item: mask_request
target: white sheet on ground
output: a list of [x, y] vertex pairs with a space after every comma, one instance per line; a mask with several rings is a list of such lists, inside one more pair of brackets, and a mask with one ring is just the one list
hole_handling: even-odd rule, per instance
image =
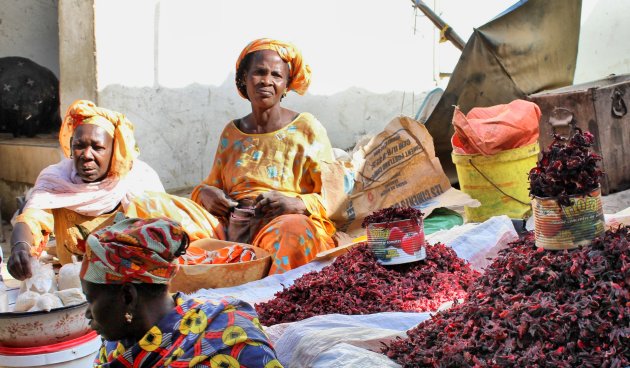
[[[388, 341], [398, 336], [405, 337], [407, 330], [430, 317], [430, 313], [412, 313], [391, 312], [369, 315], [348, 316], [335, 314], [313, 317], [302, 321], [271, 326], [266, 331], [274, 343], [279, 359], [284, 366], [291, 367], [397, 367], [397, 365], [379, 352], [383, 342]], [[429, 243], [441, 242], [453, 248], [460, 257], [469, 261], [474, 268], [480, 269], [489, 263], [486, 257], [493, 257], [499, 251], [518, 238], [517, 234], [510, 219], [506, 216], [498, 216], [479, 224], [466, 224], [450, 230], [437, 232], [427, 237]], [[308, 272], [320, 270], [333, 261], [313, 262], [281, 275], [275, 275], [239, 286], [229, 288], [200, 290], [192, 296], [206, 298], [219, 298], [230, 295], [253, 304], [273, 299], [274, 294], [291, 285], [298, 278]]]
[[511, 220], [508, 216], [495, 216], [482, 223], [472, 223], [466, 224], [447, 230], [442, 230], [427, 236], [426, 238], [429, 243], [433, 243], [440, 242], [453, 248], [459, 257], [470, 262], [471, 266], [479, 271], [491, 263], [490, 259], [496, 256], [499, 250], [507, 247], [508, 243], [518, 240], [518, 235]]
[[[386, 312], [376, 314], [351, 316], [335, 314], [314, 317], [298, 322], [275, 325], [267, 328], [266, 332], [274, 344], [279, 360], [283, 365], [293, 367], [334, 367], [381, 366], [387, 367], [397, 365], [380, 365], [380, 362], [390, 362], [387, 358], [379, 353], [383, 342], [387, 342], [399, 336], [406, 337], [406, 331], [430, 317], [430, 313], [418, 313]], [[337, 356], [330, 351], [334, 348], [338, 348], [341, 343], [356, 347], [352, 349], [338, 349], [337, 353], [343, 353], [346, 357]], [[361, 359], [372, 361], [375, 365], [353, 365]], [[332, 364], [331, 360], [336, 360], [336, 364]], [[377, 354], [367, 354], [372, 351]]]
[[384, 355], [377, 353], [345, 343], [341, 343], [323, 352], [313, 361], [312, 367], [328, 367], [347, 368], [368, 367], [396, 368], [403, 367], [391, 360]]
[[241, 285], [232, 287], [212, 289], [202, 289], [190, 295], [194, 297], [213, 299], [219, 299], [227, 296], [231, 296], [249, 303], [253, 304], [267, 301], [273, 298], [274, 294], [293, 284], [296, 279], [309, 272], [314, 271], [318, 271], [332, 263], [334, 259], [321, 262], [312, 262], [282, 274], [277, 274], [258, 280]]
[[[516, 240], [518, 236], [510, 219], [506, 216], [496, 216], [480, 224], [475, 223], [462, 225], [449, 230], [443, 230], [427, 236], [427, 242], [432, 243], [440, 242], [453, 248], [460, 258], [468, 260], [474, 268], [480, 269], [489, 263], [487, 257], [494, 257], [499, 250], [505, 248], [509, 242]], [[287, 272], [283, 274], [273, 275], [260, 280], [233, 287], [213, 289], [202, 289], [190, 295], [196, 297], [214, 299], [219, 299], [228, 295], [245, 301], [251, 304], [267, 301], [273, 298], [274, 294], [293, 284], [296, 279], [311, 271], [318, 271], [334, 261], [328, 260], [323, 262], [313, 262]]]

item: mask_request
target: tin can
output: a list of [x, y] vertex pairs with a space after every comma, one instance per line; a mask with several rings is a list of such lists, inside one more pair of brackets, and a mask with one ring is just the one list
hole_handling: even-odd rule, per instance
[[598, 188], [587, 195], [577, 196], [570, 196], [572, 206], [561, 206], [556, 199], [533, 197], [532, 203], [535, 231], [535, 242], [537, 246], [546, 249], [554, 250], [571, 249], [590, 244], [593, 239], [604, 234], [605, 226], [601, 197], [601, 190]]
[[379, 263], [385, 265], [391, 265], [407, 263], [423, 260], [426, 258], [425, 238], [422, 219], [407, 219], [389, 222], [368, 224], [367, 235], [368, 243]]

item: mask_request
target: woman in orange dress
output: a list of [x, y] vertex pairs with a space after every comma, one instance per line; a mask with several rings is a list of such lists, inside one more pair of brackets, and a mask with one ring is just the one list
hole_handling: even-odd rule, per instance
[[121, 212], [130, 217], [148, 218], [165, 216], [181, 223], [191, 240], [203, 238], [224, 238], [223, 229], [217, 219], [191, 200], [166, 194], [156, 171], [137, 158], [139, 153], [134, 136], [132, 123], [122, 114], [96, 106], [92, 101], [78, 100], [69, 107], [60, 131], [59, 142], [66, 157], [59, 162], [46, 168], [40, 173], [22, 214], [17, 217], [11, 239], [11, 255], [8, 261], [8, 270], [17, 279], [22, 280], [31, 276], [30, 257], [39, 257], [45, 247], [51, 234], [55, 236], [57, 256], [62, 264], [72, 262], [72, 254], [80, 256], [84, 251], [84, 241], [89, 233], [112, 224], [117, 214]]
[[336, 229], [326, 214], [322, 189], [321, 168], [322, 162], [333, 162], [332, 148], [325, 129], [311, 113], [299, 113], [281, 106], [281, 100], [290, 89], [304, 95], [310, 82], [311, 71], [298, 50], [292, 44], [270, 39], [260, 39], [252, 42], [241, 52], [236, 64], [236, 84], [240, 95], [250, 101], [252, 112], [247, 115], [229, 122], [222, 132], [210, 174], [192, 193], [192, 199], [222, 220], [228, 229], [228, 240], [235, 241], [243, 239], [229, 239], [234, 223], [241, 223], [248, 234], [249, 242], [272, 253], [273, 259], [270, 274], [281, 273], [309, 262], [320, 252], [335, 247], [332, 237]]

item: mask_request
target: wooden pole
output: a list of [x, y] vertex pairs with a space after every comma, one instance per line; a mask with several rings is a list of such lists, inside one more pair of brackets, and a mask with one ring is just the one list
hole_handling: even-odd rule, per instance
[[440, 31], [442, 36], [452, 43], [456, 47], [461, 51], [463, 51], [465, 44], [466, 44], [452, 28], [445, 22], [428, 6], [421, 0], [411, 0], [415, 7], [422, 11], [432, 22]]

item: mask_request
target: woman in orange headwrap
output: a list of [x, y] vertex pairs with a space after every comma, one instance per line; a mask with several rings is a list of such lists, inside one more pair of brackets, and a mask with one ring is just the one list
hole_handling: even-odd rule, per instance
[[229, 122], [222, 132], [213, 167], [205, 181], [194, 189], [191, 198], [223, 221], [228, 230], [228, 240], [248, 242], [272, 252], [274, 260], [270, 273], [281, 273], [311, 261], [319, 252], [335, 247], [332, 237], [335, 232], [334, 225], [327, 217], [324, 205], [320, 167], [322, 162], [333, 160], [332, 148], [325, 129], [312, 114], [292, 111], [281, 106], [280, 102], [290, 89], [304, 95], [309, 85], [311, 73], [300, 52], [291, 44], [271, 39], [261, 39], [251, 42], [241, 53], [236, 64], [236, 84], [240, 95], [251, 102], [252, 113]]
[[9, 272], [19, 280], [30, 277], [30, 258], [39, 256], [47, 243], [49, 234], [55, 234], [57, 256], [62, 264], [71, 262], [73, 254], [80, 255], [84, 252], [80, 245], [89, 233], [113, 223], [116, 213], [123, 212], [129, 216], [147, 218], [159, 216], [167, 216], [182, 223], [191, 240], [209, 237], [223, 237], [223, 232], [216, 219], [191, 200], [166, 194], [157, 173], [145, 163], [137, 158], [139, 152], [133, 133], [133, 124], [122, 114], [98, 107], [90, 101], [78, 100], [69, 107], [59, 134], [59, 142], [66, 158], [44, 169], [38, 177], [22, 214], [17, 217], [11, 239], [11, 256], [8, 262]]

